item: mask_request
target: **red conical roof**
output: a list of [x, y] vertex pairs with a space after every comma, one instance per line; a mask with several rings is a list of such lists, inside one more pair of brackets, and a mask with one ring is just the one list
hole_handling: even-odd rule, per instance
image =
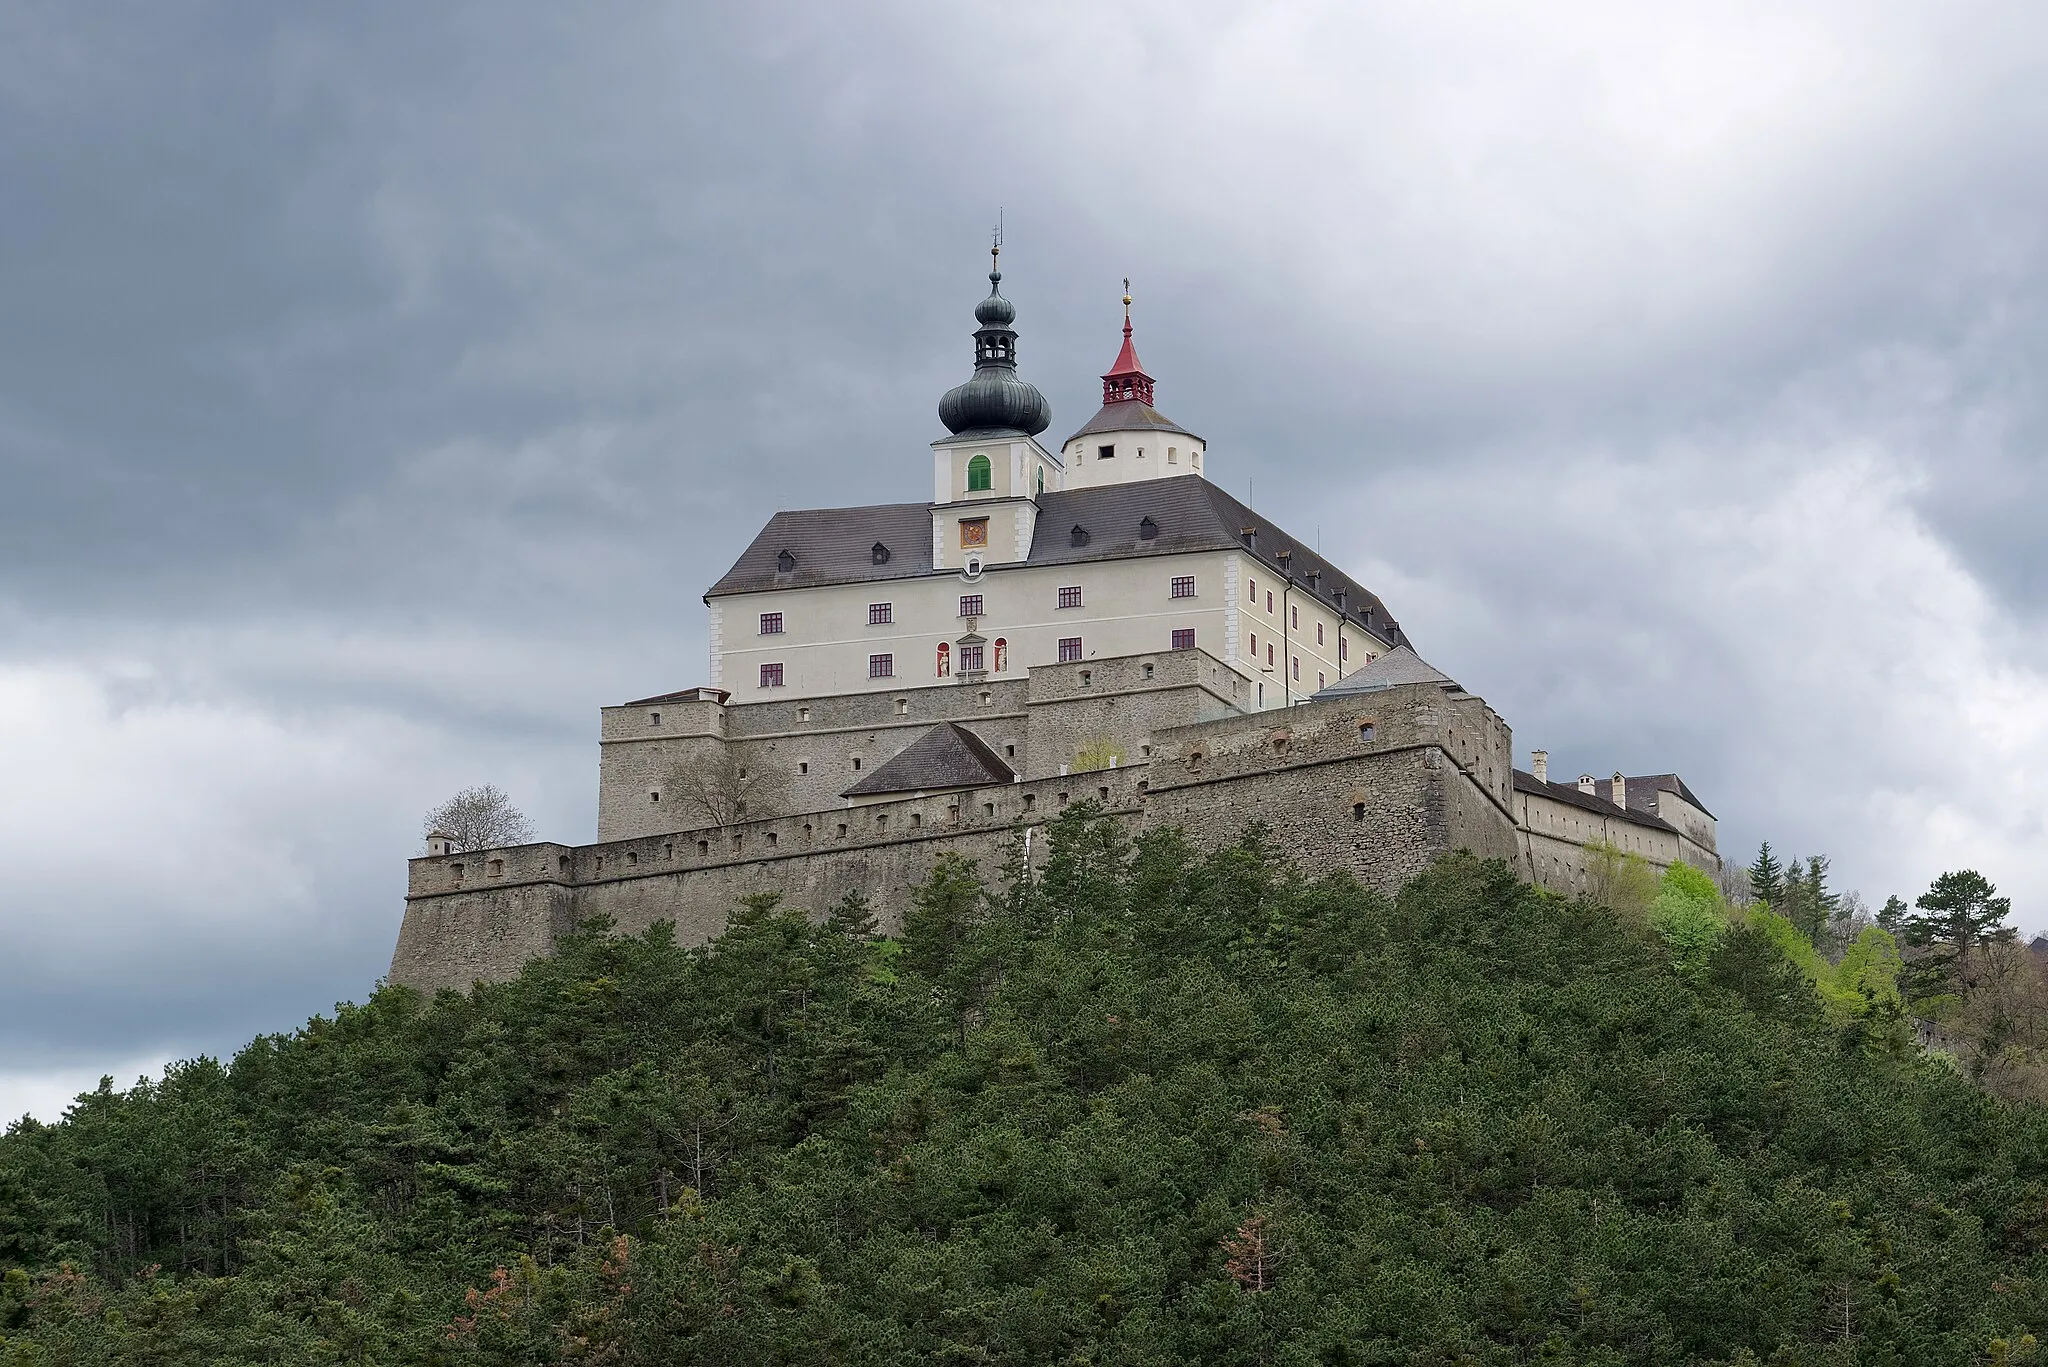
[[1110, 371], [1102, 376], [1104, 384], [1104, 404], [1133, 401], [1151, 405], [1154, 397], [1154, 380], [1144, 370], [1134, 348], [1130, 315], [1131, 297], [1128, 292], [1129, 282], [1126, 278], [1123, 300], [1125, 311], [1122, 346]]

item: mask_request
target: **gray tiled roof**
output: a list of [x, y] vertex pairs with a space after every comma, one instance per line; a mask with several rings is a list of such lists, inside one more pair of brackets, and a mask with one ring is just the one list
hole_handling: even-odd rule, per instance
[[1677, 829], [1650, 812], [1637, 809], [1632, 805], [1626, 811], [1618, 807], [1608, 798], [1583, 792], [1575, 784], [1566, 784], [1536, 779], [1533, 775], [1517, 769], [1512, 772], [1515, 791], [1542, 796], [1608, 818], [1674, 833]]
[[[1630, 808], [1641, 806], [1646, 810], [1655, 810], [1650, 795], [1653, 791], [1672, 792], [1710, 817], [1714, 816], [1675, 772], [1654, 775], [1624, 776]], [[1596, 790], [1611, 801], [1612, 779], [1596, 780]]]
[[1104, 405], [1090, 421], [1068, 437], [1067, 443], [1083, 436], [1101, 432], [1154, 430], [1185, 435], [1200, 441], [1200, 437], [1180, 426], [1151, 406], [1136, 400], [1125, 400]]
[[1402, 685], [1423, 684], [1438, 684], [1451, 688], [1459, 688], [1456, 682], [1424, 661], [1408, 646], [1397, 646], [1374, 659], [1365, 666], [1315, 693], [1315, 701], [1375, 692]]
[[[1385, 639], [1397, 627], [1380, 599], [1302, 543], [1201, 476], [1191, 474], [1041, 494], [1029, 565], [1066, 564], [1225, 549], [1240, 549], [1329, 607], [1337, 590], [1345, 591], [1345, 614]], [[898, 579], [931, 573], [929, 504], [894, 504], [777, 513], [706, 597], [773, 589]], [[877, 540], [891, 548], [886, 565], [873, 565], [870, 550]], [[795, 558], [789, 574], [777, 572], [777, 555], [787, 549]], [[1071, 544], [1076, 525], [1087, 533], [1085, 545]], [[1148, 539], [1142, 535], [1144, 519], [1151, 518], [1156, 534]], [[990, 574], [1008, 568], [991, 564]]]
[[954, 722], [942, 722], [930, 728], [912, 744], [841, 795], [847, 797], [921, 791], [933, 791], [1013, 782], [1014, 772], [979, 736]]

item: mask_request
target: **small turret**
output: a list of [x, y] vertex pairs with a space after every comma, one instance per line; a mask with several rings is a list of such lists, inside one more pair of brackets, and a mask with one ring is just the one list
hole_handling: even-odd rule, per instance
[[1110, 371], [1102, 375], [1103, 389], [1102, 409], [1063, 444], [1062, 457], [1068, 472], [1068, 487], [1120, 483], [1185, 474], [1201, 474], [1206, 447], [1203, 440], [1153, 408], [1156, 383], [1137, 356], [1133, 338], [1129, 278], [1124, 279], [1122, 344]]
[[437, 829], [426, 835], [426, 857], [442, 857], [456, 853], [454, 837], [444, 831]]

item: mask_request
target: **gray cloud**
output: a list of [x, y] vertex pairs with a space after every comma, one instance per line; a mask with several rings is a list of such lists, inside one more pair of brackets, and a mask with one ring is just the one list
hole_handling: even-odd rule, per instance
[[0, 1050], [0, 1105], [125, 1060], [232, 1044], [364, 991], [385, 963], [418, 812], [462, 783], [496, 780], [561, 839], [591, 834], [593, 707], [702, 676], [702, 590], [774, 508], [911, 496], [938, 394], [963, 374], [985, 229], [1003, 205], [1026, 372], [1077, 423], [1114, 348], [1120, 277], [1135, 277], [1140, 344], [1169, 412], [1211, 439], [1215, 475], [1381, 588], [1428, 651], [1572, 769], [1680, 767], [1714, 806], [1737, 853], [1761, 837], [1834, 854], [1841, 877], [1877, 897], [1976, 859], [2046, 925], [2043, 847], [2043, 379], [2043, 17], [2027, 5], [1739, 7], [1691, 15], [1606, 3], [1538, 13], [1507, 5], [1031, 8], [452, 5], [94, 10], [32, 2], [0, 18], [0, 724]]

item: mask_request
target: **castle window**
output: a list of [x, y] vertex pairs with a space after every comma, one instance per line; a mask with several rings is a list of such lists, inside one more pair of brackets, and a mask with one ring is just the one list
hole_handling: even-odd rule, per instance
[[1025, 811], [1029, 812], [1035, 810], [1035, 803], [1036, 799], [1035, 794], [1027, 793], [1023, 797], [1023, 803]]
[[1266, 647], [1266, 664], [1269, 669], [1275, 665], [1275, 646], [1269, 641]]
[[796, 557], [786, 549], [778, 552], [777, 557], [777, 573], [788, 574], [794, 570], [796, 563]]
[[1058, 662], [1064, 663], [1077, 662], [1082, 659], [1082, 637], [1060, 638], [1058, 642]]
[[1102, 445], [1098, 447], [1098, 459], [1109, 459], [1114, 457], [1115, 451], [1114, 444], [1110, 445]]
[[907, 715], [908, 707], [908, 702], [907, 698], [897, 698], [895, 704], [896, 710], [896, 714], [900, 716]]
[[837, 823], [836, 834], [838, 838], [844, 839], [848, 832], [848, 827], [846, 823]]
[[1070, 546], [1075, 547], [1083, 547], [1090, 543], [1090, 535], [1083, 526], [1077, 524], [1070, 529]]
[[1058, 806], [1064, 808], [1068, 803], [1069, 799], [1069, 795], [1064, 792], [1057, 793], [1057, 802]]
[[651, 803], [659, 804], [660, 799], [660, 795], [658, 791], [650, 791], [649, 795]]
[[1144, 459], [1144, 453], [1143, 448], [1136, 448], [1136, 458], [1141, 460]]
[[911, 813], [911, 827], [914, 829], [921, 829], [922, 825], [922, 813]]
[[960, 595], [958, 615], [963, 618], [973, 618], [983, 615], [984, 609], [984, 596], [979, 594]]
[[981, 644], [961, 644], [959, 652], [959, 667], [964, 672], [983, 670], [984, 648]]
[[1300, 660], [1298, 656], [1294, 656], [1291, 661], [1291, 671], [1292, 677], [1295, 681], [1299, 681], [1301, 674]]
[[1198, 471], [1201, 467], [1201, 457], [1199, 452], [1191, 452], [1191, 459], [1192, 467]]
[[883, 653], [881, 654], [870, 654], [868, 662], [870, 679], [893, 678], [893, 654]]
[[851, 762], [852, 771], [859, 772], [862, 767], [862, 758], [858, 756], [853, 756]]
[[759, 686], [763, 688], [778, 688], [784, 685], [783, 665], [779, 662], [759, 665]]
[[1359, 739], [1363, 742], [1372, 741], [1375, 737], [1375, 724], [1370, 721], [1360, 722], [1358, 728]]
[[1141, 519], [1139, 526], [1139, 539], [1144, 540], [1156, 539], [1158, 532], [1157, 523], [1151, 518], [1147, 516]]
[[1353, 803], [1353, 820], [1362, 822], [1364, 820], [1366, 804], [1361, 801]]
[[1324, 671], [1318, 671], [1317, 676], [1317, 686], [1319, 692], [1327, 686], [1326, 675]]
[[1248, 578], [1247, 582], [1248, 586], [1248, 600], [1256, 604], [1258, 597], [1258, 592], [1255, 578]]
[[800, 775], [808, 775], [808, 761], [799, 761], [798, 767]]
[[1195, 576], [1174, 576], [1171, 581], [1171, 597], [1175, 599], [1196, 598], [1196, 581]]
[[891, 552], [886, 545], [878, 541], [871, 547], [871, 560], [874, 565], [881, 565], [888, 563], [891, 557]]
[[558, 873], [565, 876], [570, 873], [570, 866], [571, 862], [569, 856], [561, 856], [558, 860]]
[[1058, 588], [1057, 599], [1057, 609], [1079, 608], [1083, 606], [1082, 597], [1082, 588], [1078, 586], [1066, 586]]
[[966, 487], [968, 491], [988, 491], [992, 489], [992, 469], [989, 457], [984, 454], [977, 454], [968, 461]]
[[1348, 661], [1348, 640], [1340, 636], [1339, 647], [1339, 664]]
[[1274, 608], [1272, 591], [1268, 590], [1265, 595], [1265, 610], [1268, 614], [1272, 613]]
[[636, 867], [638, 862], [638, 857], [636, 852], [629, 851], [626, 856], [626, 860], [629, 867]]
[[1169, 446], [1167, 460], [1167, 464], [1177, 464], [1177, 448]]
[[1316, 625], [1316, 636], [1317, 644], [1321, 645], [1325, 643], [1324, 627], [1324, 623], [1318, 622]]
[[988, 518], [962, 519], [959, 524], [960, 544], [963, 548], [986, 547], [988, 543]]
[[885, 625], [893, 623], [893, 604], [889, 602], [870, 603], [868, 609], [869, 614], [868, 625]]
[[704, 856], [708, 855], [709, 849], [709, 841], [700, 839], [697, 843], [699, 855]]
[[784, 630], [784, 623], [783, 614], [779, 612], [759, 614], [759, 634], [765, 635], [776, 634], [782, 634]]
[[504, 868], [503, 859], [493, 859], [489, 861], [489, 872], [491, 877], [502, 877]]
[[766, 833], [766, 843], [771, 848], [775, 848], [778, 843], [778, 833], [771, 831]]
[[1015, 744], [1005, 744], [1005, 758], [1015, 758]]
[[810, 708], [801, 706], [798, 710], [798, 718], [799, 722], [808, 722], [810, 719]]
[[1080, 682], [1083, 687], [1092, 686], [1092, 670], [1083, 670], [1080, 674]]
[[983, 803], [985, 816], [992, 818], [995, 814], [995, 804], [992, 802]]
[[1152, 662], [1146, 662], [1141, 665], [1141, 677], [1148, 680], [1154, 678], [1155, 668]]
[[1171, 634], [1172, 650], [1194, 650], [1196, 643], [1196, 634], [1193, 628], [1173, 630]]
[[464, 865], [461, 863], [455, 863], [449, 866], [452, 877], [454, 882], [459, 885], [462, 881], [464, 872]]
[[651, 712], [649, 716], [650, 725], [658, 727], [661, 723], [661, 714], [658, 712]]
[[1291, 619], [1290, 623], [1291, 629], [1299, 629], [1299, 610], [1298, 605], [1291, 605], [1290, 610]]

